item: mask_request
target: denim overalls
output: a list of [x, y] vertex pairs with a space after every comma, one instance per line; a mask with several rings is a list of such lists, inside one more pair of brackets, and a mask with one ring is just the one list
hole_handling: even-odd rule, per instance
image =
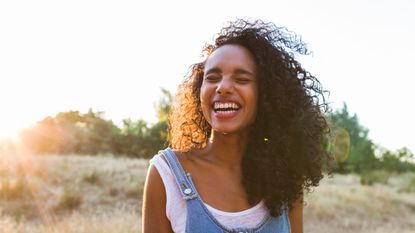
[[286, 209], [284, 209], [279, 217], [273, 217], [269, 215], [255, 228], [243, 228], [229, 229], [219, 223], [210, 212], [203, 203], [193, 184], [190, 173], [185, 173], [174, 152], [169, 148], [159, 152], [163, 156], [164, 156], [170, 167], [175, 177], [183, 197], [186, 201], [187, 212], [186, 227], [186, 233], [290, 233], [290, 225]]

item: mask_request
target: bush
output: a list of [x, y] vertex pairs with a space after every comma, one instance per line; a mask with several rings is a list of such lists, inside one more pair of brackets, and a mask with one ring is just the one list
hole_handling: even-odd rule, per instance
[[415, 192], [415, 173], [411, 175], [405, 185], [400, 191], [409, 192]]
[[27, 184], [24, 177], [20, 177], [16, 180], [11, 180], [7, 178], [5, 178], [1, 181], [0, 186], [0, 199], [9, 200], [11, 200], [21, 198], [28, 194], [28, 189]]
[[118, 195], [119, 191], [119, 189], [115, 187], [110, 187], [108, 191], [108, 194], [113, 197]]
[[366, 171], [361, 173], [360, 178], [360, 183], [363, 185], [372, 185], [376, 183], [388, 184], [389, 176], [390, 178], [390, 173], [387, 172], [382, 170], [376, 170], [372, 171]]
[[143, 192], [144, 184], [140, 183], [141, 184], [137, 184], [137, 182], [133, 182], [129, 181], [131, 182], [125, 187], [124, 188], [124, 193], [127, 198], [134, 198], [132, 199], [141, 198], [143, 194]]
[[84, 181], [91, 184], [97, 184], [99, 182], [100, 178], [97, 172], [96, 171], [92, 171], [88, 173], [83, 176], [83, 181]]
[[72, 210], [78, 207], [82, 204], [82, 196], [74, 187], [68, 186], [66, 185], [62, 194], [59, 199], [59, 201], [56, 207], [57, 210]]

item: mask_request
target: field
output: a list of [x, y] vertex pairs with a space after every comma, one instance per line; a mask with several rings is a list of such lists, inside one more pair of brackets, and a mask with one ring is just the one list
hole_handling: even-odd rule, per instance
[[[140, 232], [141, 224], [141, 204], [142, 192], [148, 161], [141, 159], [118, 158], [110, 156], [72, 156], [13, 157], [0, 156], [0, 233], [73, 233]], [[374, 183], [370, 185], [361, 185], [361, 177], [355, 174], [327, 176], [318, 188], [306, 196], [306, 205], [304, 209], [304, 232], [328, 233], [332, 232], [343, 233], [349, 232], [358, 233], [415, 233], [415, 173], [397, 175], [381, 172], [367, 175]]]

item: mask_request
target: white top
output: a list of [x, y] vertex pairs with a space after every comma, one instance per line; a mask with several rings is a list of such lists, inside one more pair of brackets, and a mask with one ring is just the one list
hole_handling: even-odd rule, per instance
[[[159, 153], [150, 160], [150, 163], [154, 165], [158, 171], [163, 181], [166, 192], [166, 216], [170, 221], [172, 228], [175, 233], [185, 233], [186, 219], [187, 212], [186, 209], [186, 203], [181, 194], [173, 174], [169, 166]], [[255, 206], [243, 211], [237, 212], [225, 212], [214, 208], [205, 203], [203, 203], [220, 224], [230, 229], [239, 227], [248, 228], [254, 228], [259, 225], [262, 221], [269, 213], [263, 201], [261, 201]]]

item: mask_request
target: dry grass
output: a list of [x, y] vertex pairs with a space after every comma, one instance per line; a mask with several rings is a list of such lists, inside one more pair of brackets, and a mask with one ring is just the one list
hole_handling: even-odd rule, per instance
[[85, 232], [89, 233], [100, 232], [139, 232], [141, 222], [140, 211], [142, 190], [148, 161], [126, 158], [79, 156], [8, 157], [2, 156], [0, 160], [0, 233], [42, 232]]
[[359, 232], [370, 233], [386, 233], [397, 232], [404, 233], [415, 232], [415, 193], [405, 192], [398, 191], [407, 183], [402, 181], [406, 175], [391, 175], [389, 184], [360, 185], [360, 177], [357, 175], [334, 175], [333, 178], [326, 178], [317, 189], [306, 197], [306, 206], [304, 210], [304, 219], [306, 232], [315, 232], [324, 233], [335, 232], [342, 233], [351, 232], [355, 233]]
[[[10, 157], [0, 156], [0, 233], [71, 233], [140, 232], [141, 224], [140, 216], [142, 190], [148, 165], [147, 160], [107, 157], [76, 156]], [[415, 193], [414, 187], [415, 173], [399, 175], [388, 174], [387, 182], [376, 182], [371, 185], [361, 185], [361, 177], [357, 175], [336, 175], [332, 178], [325, 178], [319, 187], [305, 198], [307, 203], [304, 210], [304, 224], [305, 232], [327, 233], [332, 232], [344, 233], [348, 232], [359, 233], [404, 233], [415, 232]]]
[[18, 222], [8, 216], [0, 216], [0, 232], [9, 233], [24, 233], [28, 232], [33, 233], [92, 233], [96, 232], [103, 233], [121, 233], [138, 232], [141, 227], [140, 217], [135, 210], [131, 212], [127, 210], [117, 209], [113, 212], [99, 213], [95, 211], [91, 213], [85, 212], [74, 212], [62, 218], [51, 220], [30, 221], [22, 220]]

